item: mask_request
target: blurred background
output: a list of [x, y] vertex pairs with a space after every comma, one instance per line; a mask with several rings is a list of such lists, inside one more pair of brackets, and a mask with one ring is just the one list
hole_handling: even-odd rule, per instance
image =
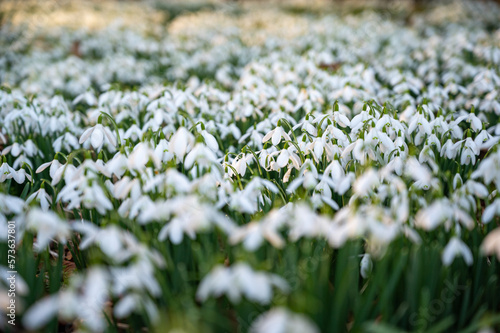
[[[454, 11], [472, 6], [481, 6], [485, 3], [495, 2], [500, 4], [500, 0], [369, 0], [175, 0], [171, 1], [165, 0], [106, 0], [102, 1], [94, 0], [1, 0], [0, 5], [0, 25], [24, 25], [29, 29], [38, 29], [42, 27], [63, 27], [97, 29], [108, 25], [114, 22], [118, 22], [122, 25], [132, 25], [152, 23], [169, 23], [181, 15], [203, 11], [237, 11], [256, 7], [279, 8], [294, 13], [303, 13], [348, 12], [364, 10], [376, 10], [392, 15], [408, 15], [434, 7], [446, 5], [454, 8]], [[489, 15], [485, 10], [484, 15]]]

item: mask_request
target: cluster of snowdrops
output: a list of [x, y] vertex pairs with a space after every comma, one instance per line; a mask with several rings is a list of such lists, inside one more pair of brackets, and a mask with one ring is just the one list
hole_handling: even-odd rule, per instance
[[[468, 267], [486, 259], [494, 273], [500, 259], [500, 195], [497, 190], [500, 185], [500, 32], [473, 21], [430, 25], [423, 15], [409, 27], [397, 20], [383, 22], [379, 14], [363, 13], [342, 18], [332, 15], [317, 18], [302, 17], [304, 34], [295, 31], [291, 39], [269, 37], [264, 44], [253, 45], [240, 37], [239, 28], [222, 23], [188, 38], [172, 35], [162, 38], [117, 28], [96, 32], [50, 31], [43, 49], [22, 38], [13, 48], [2, 50], [0, 66], [4, 85], [0, 93], [0, 241], [7, 250], [8, 221], [15, 221], [18, 271], [17, 281], [19, 325], [35, 331], [69, 322], [78, 330], [95, 332], [148, 327], [181, 327], [197, 331], [318, 332], [335, 326], [319, 318], [314, 294], [305, 287], [308, 279], [327, 288], [343, 272], [320, 271], [338, 260], [357, 267], [354, 284], [370, 284], [379, 262], [396, 246], [425, 246], [427, 236], [439, 240], [439, 266], [448, 267], [458, 261]], [[348, 315], [337, 318], [343, 329], [363, 323]], [[0, 304], [7, 303], [7, 281], [0, 283]], [[349, 246], [356, 248], [355, 254], [338, 252]], [[314, 266], [298, 265], [302, 257]], [[3, 265], [0, 270], [5, 278], [9, 269]], [[8, 325], [3, 314], [0, 325]], [[336, 286], [330, 294], [342, 292]]]

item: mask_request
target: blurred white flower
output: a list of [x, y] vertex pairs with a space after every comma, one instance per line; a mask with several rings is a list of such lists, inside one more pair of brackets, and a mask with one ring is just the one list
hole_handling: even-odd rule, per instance
[[320, 331], [314, 322], [305, 316], [301, 314], [294, 313], [284, 308], [272, 308], [272, 309], [260, 315], [252, 324], [250, 328], [250, 332], [255, 333], [319, 333]]
[[26, 229], [35, 232], [37, 237], [34, 246], [35, 250], [39, 252], [45, 250], [52, 240], [65, 244], [70, 235], [70, 228], [67, 222], [60, 219], [58, 215], [51, 211], [43, 211], [36, 208], [31, 210], [30, 210], [26, 217]]
[[214, 267], [208, 275], [204, 277], [199, 286], [196, 295], [197, 299], [204, 301], [211, 296], [218, 297], [226, 295], [232, 303], [239, 303], [242, 296], [251, 301], [254, 301], [264, 305], [271, 302], [273, 295], [272, 286], [276, 287], [282, 291], [287, 292], [289, 288], [287, 282], [277, 275], [265, 272], [259, 272], [253, 271], [251, 267], [245, 263], [236, 263], [229, 267], [225, 267], [221, 265]]
[[452, 237], [443, 251], [442, 256], [443, 265], [447, 266], [451, 265], [457, 255], [462, 256], [468, 266], [472, 265], [473, 261], [473, 258], [471, 250], [469, 248], [463, 241], [456, 237]]

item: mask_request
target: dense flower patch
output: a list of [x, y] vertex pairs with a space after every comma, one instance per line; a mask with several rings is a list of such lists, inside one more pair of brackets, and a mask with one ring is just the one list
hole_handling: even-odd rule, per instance
[[[0, 144], [2, 155], [0, 179], [0, 244], [3, 275], [7, 275], [8, 221], [16, 221], [18, 323], [29, 330], [54, 330], [66, 323], [82, 331], [137, 331], [145, 327], [159, 330], [285, 332], [353, 331], [394, 329], [431, 330], [499, 328], [500, 261], [500, 149], [500, 29], [484, 21], [432, 22], [426, 13], [419, 14], [409, 26], [396, 19], [383, 21], [380, 14], [297, 16], [275, 12], [265, 14], [249, 12], [242, 19], [214, 25], [211, 14], [194, 14], [175, 21], [166, 37], [116, 27], [96, 32], [48, 31], [42, 48], [25, 39], [1, 51], [0, 76], [4, 84], [0, 94]], [[279, 17], [301, 23], [288, 33], [273, 27], [272, 18]], [[260, 19], [267, 22], [254, 37], [244, 30]], [[0, 285], [0, 304], [7, 302], [7, 281]], [[0, 324], [8, 327], [3, 314]], [[500, 14], [496, 6], [486, 8]]]

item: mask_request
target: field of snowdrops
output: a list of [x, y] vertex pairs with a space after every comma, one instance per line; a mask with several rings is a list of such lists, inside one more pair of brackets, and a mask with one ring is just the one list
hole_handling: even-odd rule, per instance
[[0, 276], [1, 331], [98, 332], [394, 332], [411, 331], [500, 332], [500, 122], [500, 8], [494, 4], [464, 2], [460, 5], [440, 5], [410, 14], [367, 10], [347, 12], [225, 7], [221, 10], [186, 13], [168, 20], [85, 29], [46, 27], [3, 26], [0, 40]]

